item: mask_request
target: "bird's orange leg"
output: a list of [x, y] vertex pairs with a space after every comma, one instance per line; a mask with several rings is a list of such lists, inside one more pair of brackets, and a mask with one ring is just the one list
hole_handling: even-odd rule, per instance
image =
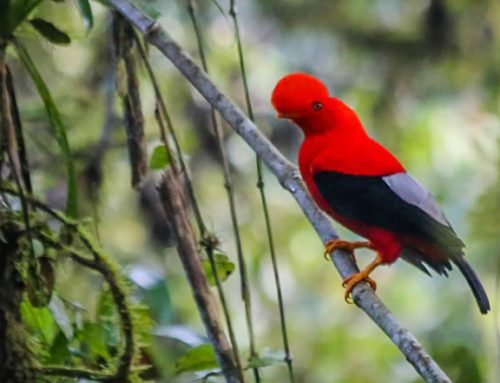
[[383, 263], [380, 253], [377, 252], [377, 256], [371, 263], [367, 265], [367, 267], [358, 273], [352, 275], [344, 280], [342, 285], [346, 288], [345, 295], [345, 301], [348, 303], [352, 303], [350, 298], [352, 290], [356, 284], [363, 280], [367, 282], [375, 291], [377, 286], [374, 280], [369, 277], [370, 273], [376, 268]]
[[345, 250], [349, 252], [353, 255], [353, 250], [361, 248], [372, 248], [371, 242], [365, 241], [357, 241], [351, 242], [343, 240], [335, 239], [337, 240], [331, 240], [326, 243], [325, 246], [324, 258], [329, 261], [329, 254], [335, 250], [340, 249]]

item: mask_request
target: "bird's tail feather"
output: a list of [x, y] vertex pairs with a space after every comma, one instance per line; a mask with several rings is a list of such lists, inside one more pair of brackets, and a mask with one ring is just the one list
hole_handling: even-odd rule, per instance
[[466, 261], [463, 256], [455, 257], [453, 260], [464, 276], [472, 291], [482, 314], [486, 314], [490, 309], [490, 305], [488, 297], [485, 291], [483, 286], [472, 267]]

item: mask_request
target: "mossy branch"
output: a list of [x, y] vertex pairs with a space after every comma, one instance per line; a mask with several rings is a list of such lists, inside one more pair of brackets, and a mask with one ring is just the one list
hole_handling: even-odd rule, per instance
[[[120, 321], [120, 327], [124, 340], [123, 351], [119, 358], [115, 373], [107, 375], [102, 373], [89, 370], [74, 369], [61, 367], [37, 367], [34, 372], [44, 375], [70, 376], [91, 379], [90, 375], [101, 378], [94, 380], [120, 382], [128, 382], [131, 368], [135, 353], [134, 330], [132, 315], [132, 310], [128, 301], [128, 294], [126, 284], [121, 277], [118, 265], [95, 243], [90, 234], [81, 224], [59, 212], [52, 209], [47, 205], [31, 196], [24, 194], [24, 200], [34, 208], [44, 212], [61, 223], [68, 229], [75, 233], [78, 238], [91, 256], [90, 258], [84, 253], [64, 244], [44, 232], [37, 232], [38, 238], [52, 247], [60, 249], [72, 259], [81, 265], [97, 272], [102, 275], [109, 287], [115, 303]], [[18, 191], [6, 185], [0, 185], [0, 192], [19, 197]]]

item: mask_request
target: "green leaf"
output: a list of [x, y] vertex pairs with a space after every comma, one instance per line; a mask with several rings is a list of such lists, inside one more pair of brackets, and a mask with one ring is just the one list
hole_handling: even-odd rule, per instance
[[51, 312], [53, 317], [57, 324], [68, 340], [72, 339], [74, 334], [73, 331], [73, 327], [71, 322], [66, 312], [64, 303], [58, 296], [54, 294], [50, 302], [48, 307]]
[[172, 311], [170, 294], [167, 281], [162, 273], [158, 272], [158, 270], [152, 267], [139, 266], [135, 266], [130, 269], [129, 277], [136, 285], [140, 287], [144, 299], [144, 303], [148, 306], [152, 319], [159, 325], [167, 325], [171, 323], [172, 319]]
[[285, 354], [283, 351], [268, 349], [264, 349], [260, 355], [252, 357], [249, 361], [248, 368], [260, 368], [275, 365], [283, 364], [285, 361]]
[[183, 372], [194, 371], [200, 371], [214, 369], [218, 367], [218, 365], [215, 354], [210, 344], [204, 344], [193, 348], [189, 350], [187, 354], [181, 357], [176, 364], [176, 368], [175, 368], [177, 375]]
[[73, 157], [67, 137], [66, 128], [63, 123], [58, 109], [46, 84], [25, 47], [15, 40], [15, 46], [18, 54], [25, 67], [28, 71], [44, 103], [53, 133], [56, 139], [67, 166], [68, 181], [68, 185], [66, 213], [71, 218], [77, 218], [78, 209], [77, 184]]
[[168, 165], [170, 164], [170, 160], [165, 145], [157, 145], [153, 151], [150, 161], [150, 169], [153, 170], [159, 170], [163, 169]]
[[99, 356], [106, 359], [110, 358], [109, 352], [107, 346], [105, 334], [105, 329], [99, 324], [85, 321], [82, 329], [78, 333], [78, 338], [81, 342], [86, 344], [91, 353], [95, 356]]
[[55, 320], [47, 307], [39, 308], [34, 307], [26, 297], [22, 302], [20, 309], [22, 320], [26, 327], [34, 333], [39, 335], [40, 339], [47, 344], [52, 344], [54, 338], [58, 330]]
[[40, 4], [44, 0], [32, 0], [12, 1], [0, 0], [0, 38], [8, 38], [15, 30], [29, 15], [34, 8]]
[[110, 291], [106, 287], [102, 292], [99, 298], [96, 312], [97, 316], [97, 321], [101, 324], [103, 331], [102, 335], [106, 343], [110, 346], [119, 346], [121, 337], [120, 330], [118, 323], [118, 319], [114, 302], [113, 297]]
[[36, 239], [33, 239], [32, 242], [32, 246], [36, 257], [40, 257], [44, 254], [45, 250], [42, 242]]
[[83, 20], [85, 26], [87, 30], [88, 30], [92, 29], [93, 25], [93, 15], [92, 10], [90, 4], [88, 0], [77, 0], [78, 7]]
[[62, 364], [66, 361], [70, 354], [68, 347], [68, 340], [63, 332], [60, 330], [51, 345], [48, 353], [46, 363], [49, 364]]
[[135, 332], [135, 342], [138, 347], [142, 347], [147, 346], [151, 344], [152, 334], [155, 327], [155, 323], [151, 317], [150, 309], [146, 305], [134, 304], [131, 309], [132, 316], [136, 331]]
[[[214, 258], [217, 274], [221, 282], [225, 281], [232, 273], [235, 269], [235, 264], [229, 260], [229, 259], [225, 254], [221, 253], [215, 253]], [[216, 284], [215, 279], [209, 259], [203, 259], [203, 267], [208, 280], [209, 284], [213, 286]]]
[[103, 289], [99, 298], [97, 308], [97, 319], [110, 319], [115, 317], [115, 309], [113, 297], [109, 289], [105, 288], [107, 289]]
[[26, 282], [27, 284], [27, 293], [32, 305], [36, 307], [44, 307], [48, 305], [51, 299], [55, 283], [55, 273], [51, 258], [40, 256], [35, 260], [38, 264], [37, 272], [34, 276], [32, 272], [28, 274], [29, 276]]
[[65, 45], [70, 44], [71, 40], [69, 36], [65, 33], [60, 30], [53, 24], [45, 20], [39, 18], [35, 18], [30, 21], [31, 25], [43, 36], [52, 43], [61, 45]]

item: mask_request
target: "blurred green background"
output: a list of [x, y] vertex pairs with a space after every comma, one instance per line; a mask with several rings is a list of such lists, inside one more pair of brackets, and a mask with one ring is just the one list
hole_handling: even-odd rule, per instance
[[[500, 382], [497, 319], [497, 283], [499, 267], [500, 169], [500, 2], [493, 0], [375, 0], [331, 1], [309, 0], [241, 0], [237, 2], [252, 100], [258, 126], [294, 163], [302, 134], [288, 122], [276, 120], [268, 98], [277, 80], [289, 72], [302, 71], [316, 75], [328, 85], [331, 92], [356, 110], [368, 132], [400, 158], [410, 172], [432, 191], [467, 246], [467, 258], [477, 270], [492, 300], [492, 313], [482, 318], [463, 278], [456, 270], [447, 278], [427, 276], [403, 262], [377, 269], [373, 276], [378, 282], [377, 294], [417, 338], [456, 383]], [[151, 172], [147, 185], [138, 192], [130, 188], [130, 171], [119, 102], [115, 100], [117, 117], [102, 155], [102, 178], [97, 177], [92, 166], [105, 124], [106, 98], [114, 87], [110, 60], [109, 13], [100, 3], [92, 3], [96, 23], [88, 35], [75, 8], [68, 2], [45, 1], [35, 14], [53, 22], [72, 37], [72, 44], [62, 47], [45, 43], [28, 26], [19, 31], [54, 95], [68, 129], [70, 143], [77, 157], [83, 216], [89, 217], [104, 247], [117, 258], [135, 286], [135, 298], [147, 306], [156, 325], [149, 354], [161, 382], [194, 382], [198, 373], [175, 374], [175, 364], [190, 346], [203, 342], [204, 330], [173, 244], [171, 228], [164, 223], [154, 188], [160, 172]], [[420, 378], [385, 335], [357, 307], [344, 304], [340, 276], [322, 258], [323, 246], [293, 199], [266, 170], [265, 179], [281, 276], [296, 382], [319, 383], [419, 382]], [[208, 106], [168, 61], [152, 48], [150, 54], [190, 168], [206, 222], [221, 241], [221, 250], [236, 263], [235, 245], [220, 167], [208, 121]], [[234, 181], [245, 256], [249, 270], [258, 351], [282, 349], [276, 293], [258, 191], [254, 154], [227, 126], [225, 142]], [[48, 126], [42, 104], [14, 53], [8, 57], [14, 76], [27, 137], [36, 193], [63, 209], [65, 168]], [[217, 1], [226, 14], [221, 13], [214, 1], [195, 1], [206, 46], [210, 72], [214, 82], [241, 105], [245, 106], [235, 39], [227, 0]], [[64, 299], [84, 306], [83, 316], [93, 317], [102, 289], [101, 280], [67, 262], [59, 263], [57, 290]], [[193, 56], [198, 59], [195, 37], [184, 0], [142, 3]], [[248, 358], [248, 341], [237, 271], [224, 284], [243, 359]], [[141, 67], [141, 88], [149, 154], [158, 143], [152, 88]], [[262, 368], [263, 382], [287, 382], [285, 364]], [[358, 260], [363, 266], [373, 255], [360, 250]], [[353, 239], [353, 235], [339, 228], [342, 237]]]

